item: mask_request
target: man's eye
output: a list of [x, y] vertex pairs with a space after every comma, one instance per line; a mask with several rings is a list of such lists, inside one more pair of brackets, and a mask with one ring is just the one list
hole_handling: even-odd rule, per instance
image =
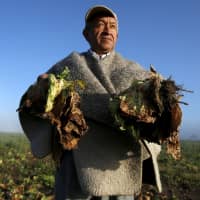
[[116, 24], [112, 24], [111, 23], [110, 28], [115, 29], [116, 29]]
[[100, 22], [96, 24], [96, 27], [99, 27], [104, 26], [104, 23]]

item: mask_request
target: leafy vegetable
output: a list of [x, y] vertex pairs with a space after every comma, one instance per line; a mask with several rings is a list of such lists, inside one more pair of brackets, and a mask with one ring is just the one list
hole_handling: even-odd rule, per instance
[[25, 112], [29, 114], [49, 120], [54, 127], [56, 127], [56, 134], [53, 143], [53, 157], [56, 162], [60, 162], [60, 157], [63, 149], [71, 150], [77, 146], [81, 136], [85, 134], [88, 128], [88, 127], [85, 121], [84, 116], [80, 108], [80, 102], [81, 100], [79, 95], [76, 91], [77, 87], [84, 89], [85, 85], [82, 80], [71, 80], [69, 68], [65, 67], [63, 71], [59, 75], [52, 74], [48, 74], [48, 77], [44, 79], [38, 79], [36, 83], [28, 88], [27, 92], [23, 96], [21, 102], [20, 108], [17, 110], [20, 112]]
[[182, 112], [179, 103], [185, 103], [180, 101], [180, 97], [183, 96], [179, 91], [185, 91], [181, 86], [177, 86], [174, 81], [169, 78], [165, 80], [160, 77], [161, 76], [154, 71], [151, 71], [151, 76], [144, 80], [134, 80], [130, 88], [113, 98], [110, 102], [110, 110], [113, 117], [115, 125], [119, 128], [120, 131], [129, 133], [137, 140], [144, 139], [150, 142], [154, 142], [160, 144], [167, 143], [167, 152], [171, 154], [175, 159], [179, 159], [180, 157], [179, 127], [181, 123], [182, 116]]

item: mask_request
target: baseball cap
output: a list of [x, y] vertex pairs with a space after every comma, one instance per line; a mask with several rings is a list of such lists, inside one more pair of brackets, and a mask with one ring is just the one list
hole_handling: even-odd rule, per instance
[[118, 23], [118, 19], [117, 16], [114, 11], [106, 6], [102, 5], [96, 5], [92, 7], [86, 12], [85, 19], [85, 23], [86, 23], [92, 20], [92, 19], [100, 14], [103, 14], [114, 17]]

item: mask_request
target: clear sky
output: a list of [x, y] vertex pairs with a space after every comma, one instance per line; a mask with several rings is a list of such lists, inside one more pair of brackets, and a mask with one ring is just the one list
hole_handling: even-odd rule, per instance
[[200, 94], [200, 0], [194, 0], [117, 0], [113, 1], [107, 0], [35, 0], [0, 0], [0, 72], [1, 76], [0, 83], [0, 131], [15, 132], [22, 132], [20, 127], [16, 110], [21, 96], [25, 91], [29, 85], [33, 83], [38, 75], [44, 72], [55, 63], [66, 56], [73, 51], [81, 52], [87, 50], [89, 47], [82, 35], [82, 30], [84, 26], [84, 15], [88, 8], [96, 4], [103, 4], [109, 6], [117, 13], [119, 20], [119, 36], [116, 50], [128, 59], [133, 60], [141, 64], [144, 68], [148, 69], [150, 64], [153, 64], [157, 71], [167, 77], [171, 76], [178, 84], [182, 85], [187, 89], [193, 90], [194, 94], [186, 93], [182, 100], [188, 102], [189, 106], [181, 106], [183, 110], [183, 116], [182, 129], [187, 130], [189, 135], [191, 130], [195, 130], [200, 133], [200, 116], [199, 118], [200, 106], [199, 100]]

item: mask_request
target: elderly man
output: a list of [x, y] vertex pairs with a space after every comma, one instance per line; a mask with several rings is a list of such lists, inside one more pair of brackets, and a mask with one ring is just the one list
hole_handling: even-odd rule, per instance
[[[105, 6], [94, 6], [86, 12], [83, 34], [91, 48], [86, 52], [80, 53], [74, 52], [56, 64], [48, 70], [46, 74], [40, 77], [46, 77], [50, 73], [58, 74], [63, 70], [66, 65], [69, 68], [72, 79], [82, 79], [86, 84], [86, 88], [80, 92], [81, 100], [81, 108], [86, 119], [89, 129], [88, 133], [81, 139], [76, 149], [69, 151], [64, 151], [61, 159], [61, 163], [56, 173], [55, 190], [56, 200], [73, 199], [99, 199], [103, 197], [107, 197], [114, 199], [129, 197], [132, 199], [140, 194], [142, 184], [147, 183], [157, 185], [158, 190], [161, 191], [161, 187], [157, 161], [157, 156], [160, 150], [160, 146], [155, 144], [144, 141], [135, 141], [127, 135], [121, 133], [112, 127], [113, 120], [109, 112], [108, 104], [111, 97], [127, 89], [131, 84], [134, 79], [143, 79], [149, 76], [148, 72], [136, 63], [128, 61], [114, 51], [118, 36], [118, 19], [116, 14], [109, 8]], [[52, 136], [54, 132], [51, 126], [48, 122], [41, 119], [34, 119], [29, 116], [20, 114], [20, 120], [24, 130], [31, 142], [33, 153], [38, 157], [44, 157], [52, 151]]]

